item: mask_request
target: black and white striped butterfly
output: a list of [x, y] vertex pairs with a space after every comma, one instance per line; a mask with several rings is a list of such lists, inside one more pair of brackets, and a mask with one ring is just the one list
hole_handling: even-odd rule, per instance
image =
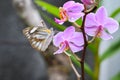
[[53, 29], [51, 29], [53, 28], [49, 29], [46, 27], [39, 26], [35, 27], [28, 27], [23, 30], [24, 35], [26, 36], [30, 43], [32, 47], [38, 50], [43, 52], [46, 51], [46, 50], [50, 44], [54, 35]]

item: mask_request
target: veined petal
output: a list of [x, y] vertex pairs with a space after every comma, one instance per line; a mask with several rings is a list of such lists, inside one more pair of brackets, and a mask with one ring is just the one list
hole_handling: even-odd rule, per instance
[[78, 13], [68, 13], [68, 21], [73, 22], [74, 22], [80, 18], [84, 16], [84, 13], [80, 12]]
[[67, 1], [63, 6], [64, 9], [66, 9], [74, 5], [75, 3], [75, 1]]
[[104, 24], [105, 20], [107, 17], [107, 9], [106, 11], [105, 7], [101, 6], [103, 7], [101, 7], [97, 10], [95, 15], [96, 19], [99, 24]]
[[74, 3], [74, 4], [66, 9], [67, 13], [78, 13], [84, 10], [84, 8], [83, 4], [78, 3]]
[[64, 39], [60, 36], [63, 36], [63, 32], [60, 32], [56, 34], [53, 39], [53, 44], [57, 47], [59, 47], [62, 41], [63, 43]]
[[104, 40], [114, 39], [113, 38], [111, 35], [104, 31], [103, 32], [102, 30], [101, 35], [100, 37]]
[[85, 32], [90, 36], [95, 36], [97, 33], [98, 27], [97, 26], [94, 26], [90, 27], [85, 27]]
[[71, 12], [71, 11], [75, 12], [73, 11], [79, 11], [77, 10], [82, 11], [84, 10], [84, 8], [83, 4], [73, 1], [67, 1], [63, 6], [64, 9]]
[[91, 13], [86, 16], [85, 27], [86, 27], [99, 26], [99, 25], [96, 20], [95, 15], [94, 13]]
[[62, 44], [56, 52], [54, 52], [54, 54], [58, 54], [63, 53], [66, 47], [66, 44]]
[[70, 48], [72, 51], [73, 52], [77, 52], [83, 50], [83, 47], [82, 46], [78, 46], [72, 43], [68, 43]]
[[76, 29], [72, 26], [69, 27], [64, 30], [62, 37], [63, 35], [64, 40], [69, 40], [72, 35], [74, 34], [75, 30]]
[[64, 21], [59, 19], [55, 18], [55, 22], [61, 25], [65, 22]]
[[74, 43], [75, 45], [80, 46], [84, 45], [83, 34], [79, 32], [75, 32], [73, 35], [73, 37], [72, 35], [69, 41], [70, 43]]
[[70, 22], [74, 22], [81, 17], [85, 15], [84, 14], [82, 11], [84, 10], [84, 8], [83, 4], [78, 3], [74, 3], [73, 5], [66, 9], [67, 15], [68, 15], [68, 19]]
[[117, 31], [119, 27], [119, 23], [115, 20], [111, 18], [107, 18], [103, 27], [108, 30], [109, 33], [113, 33]]

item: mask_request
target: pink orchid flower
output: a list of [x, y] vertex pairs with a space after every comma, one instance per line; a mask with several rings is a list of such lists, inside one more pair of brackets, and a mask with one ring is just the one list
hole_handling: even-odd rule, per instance
[[106, 9], [102, 6], [102, 7], [99, 8], [96, 12], [97, 13], [91, 13], [87, 15], [85, 23], [85, 29], [86, 33], [90, 36], [94, 36], [102, 38], [104, 40], [108, 40], [112, 38], [114, 38], [109, 34], [111, 34], [117, 31], [119, 26], [118, 22], [115, 20], [109, 17], [108, 17]]
[[96, 0], [80, 0], [84, 3], [82, 4], [88, 5], [92, 5], [95, 1]]
[[73, 53], [76, 52], [81, 51], [83, 48], [84, 42], [83, 38], [83, 34], [80, 32], [75, 32], [75, 28], [72, 26], [68, 27], [65, 31], [64, 29], [64, 32], [60, 32], [54, 36], [53, 40], [53, 44], [57, 47], [60, 48], [53, 54], [58, 54], [62, 53], [67, 50], [71, 50]]
[[84, 9], [84, 8], [83, 4], [78, 3], [78, 2], [73, 1], [69, 1], [67, 2], [63, 5], [64, 6], [59, 8], [60, 14], [59, 12], [60, 18], [60, 20], [56, 18], [55, 17], [55, 22], [59, 24], [63, 24], [64, 22], [68, 20], [68, 21], [73, 22], [74, 22], [84, 15], [84, 13], [82, 12]]

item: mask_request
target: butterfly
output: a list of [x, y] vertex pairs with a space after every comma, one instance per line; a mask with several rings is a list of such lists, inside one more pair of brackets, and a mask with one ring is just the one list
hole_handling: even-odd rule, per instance
[[41, 26], [38, 26], [34, 27], [28, 27], [23, 30], [23, 34], [26, 36], [30, 43], [32, 47], [38, 50], [38, 51], [42, 51], [42, 52], [46, 51], [46, 50], [50, 44], [53, 38], [54, 34], [54, 32], [52, 28], [50, 29], [49, 29], [46, 27]]

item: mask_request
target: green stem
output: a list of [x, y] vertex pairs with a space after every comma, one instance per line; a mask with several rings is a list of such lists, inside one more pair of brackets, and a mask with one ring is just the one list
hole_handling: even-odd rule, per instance
[[94, 74], [94, 79], [92, 80], [99, 80], [99, 75], [100, 65], [98, 52], [95, 56], [95, 61]]
[[97, 38], [95, 41], [95, 45], [97, 48], [95, 49], [97, 49], [94, 56], [95, 63], [94, 66], [94, 75], [93, 80], [99, 80], [100, 65], [99, 54], [99, 44], [100, 42]]

